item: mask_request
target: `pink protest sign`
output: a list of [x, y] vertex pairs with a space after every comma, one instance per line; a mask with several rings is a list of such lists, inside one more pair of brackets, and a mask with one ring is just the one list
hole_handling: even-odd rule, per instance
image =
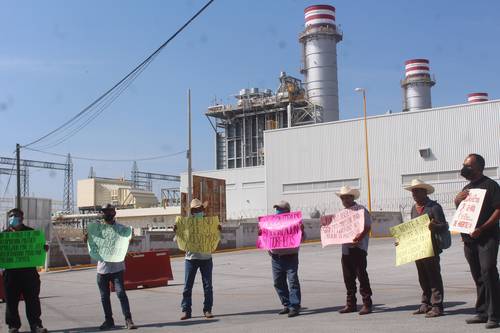
[[468, 234], [471, 234], [475, 229], [482, 206], [486, 192], [486, 189], [470, 189], [468, 195], [460, 204], [455, 213], [453, 219], [451, 224], [450, 222], [450, 230]]
[[333, 215], [322, 216], [320, 221], [322, 225], [321, 230], [321, 238], [322, 246], [325, 247], [329, 245], [351, 243], [356, 236], [364, 230], [364, 208], [358, 205], [348, 209], [344, 209]]
[[262, 235], [258, 236], [256, 246], [259, 248], [267, 250], [291, 248], [295, 248], [300, 246], [302, 235], [301, 224], [302, 226], [302, 215], [300, 211], [283, 214], [263, 216], [259, 218], [259, 227]]

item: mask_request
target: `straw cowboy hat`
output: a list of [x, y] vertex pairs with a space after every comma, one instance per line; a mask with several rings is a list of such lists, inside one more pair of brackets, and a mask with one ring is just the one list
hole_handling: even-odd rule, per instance
[[405, 186], [404, 189], [410, 191], [411, 191], [414, 189], [425, 189], [427, 192], [427, 194], [431, 194], [434, 192], [434, 188], [432, 185], [428, 184], [423, 181], [419, 179], [413, 179], [410, 184], [409, 186]]
[[198, 198], [193, 198], [190, 204], [190, 207], [191, 209], [196, 208], [202, 208], [200, 207], [206, 208], [208, 205], [208, 201], [206, 201], [202, 203]]
[[339, 191], [340, 192], [336, 192], [336, 195], [339, 197], [349, 195], [353, 196], [355, 200], [359, 198], [360, 194], [360, 191], [349, 186], [342, 186]]

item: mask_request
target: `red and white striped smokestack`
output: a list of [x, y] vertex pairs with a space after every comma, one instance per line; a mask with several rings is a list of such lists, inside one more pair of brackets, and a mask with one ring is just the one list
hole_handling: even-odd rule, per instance
[[467, 95], [468, 99], [468, 103], [472, 103], [483, 102], [490, 100], [488, 98], [488, 93], [480, 92], [478, 93], [471, 93]]
[[405, 62], [405, 77], [407, 78], [415, 76], [430, 76], [430, 72], [429, 61], [428, 59], [412, 59]]
[[335, 7], [328, 5], [313, 5], [308, 7], [304, 9], [305, 17], [305, 26], [306, 28], [313, 25], [330, 25], [335, 26]]

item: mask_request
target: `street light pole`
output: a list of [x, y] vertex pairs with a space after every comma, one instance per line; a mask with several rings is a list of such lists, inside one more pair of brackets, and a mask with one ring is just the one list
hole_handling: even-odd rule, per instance
[[368, 200], [368, 209], [370, 213], [371, 211], [371, 181], [370, 176], [369, 157], [368, 134], [367, 123], [366, 100], [366, 90], [363, 88], [355, 88], [356, 93], [357, 92], [362, 92], [363, 96], [363, 103], [364, 121], [365, 143], [365, 158], [366, 168], [367, 184], [368, 194], [367, 192]]
[[186, 206], [186, 214], [188, 217], [191, 216], [190, 209], [190, 205], [192, 198], [192, 153], [191, 120], [191, 91], [192, 90], [188, 89], [188, 147], [187, 152], [188, 164], [187, 168], [188, 173], [187, 177], [188, 177], [187, 199]]
[[21, 171], [20, 166], [20, 144], [16, 144], [16, 175], [17, 193], [16, 204], [16, 208], [21, 209], [21, 184], [20, 175]]

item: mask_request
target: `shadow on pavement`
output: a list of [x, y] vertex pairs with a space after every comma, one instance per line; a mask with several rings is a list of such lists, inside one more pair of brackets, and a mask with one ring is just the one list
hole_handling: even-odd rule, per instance
[[[416, 311], [420, 304], [416, 303], [416, 304], [407, 305], [395, 307], [389, 307], [383, 306], [386, 304], [376, 304], [375, 303], [373, 313], [391, 312], [407, 312], [405, 311], [411, 312]], [[469, 311], [469, 309], [458, 309], [450, 311], [449, 308], [466, 304], [466, 302], [461, 301], [459, 302], [444, 302], [444, 311], [446, 315], [454, 314], [469, 313], [471, 312], [462, 312], [465, 311]]]
[[[142, 324], [137, 324], [137, 329], [144, 328], [159, 328], [173, 326], [187, 326], [203, 324], [207, 324], [214, 323], [218, 321], [217, 319], [205, 319], [201, 320], [196, 320], [176, 321], [164, 323], [155, 323], [140, 325]], [[71, 333], [94, 332], [99, 332], [99, 327], [93, 326], [95, 327], [87, 327], [71, 328], [56, 330], [50, 330], [51, 333]], [[108, 330], [102, 332], [111, 332], [119, 330], [123, 330], [125, 328], [122, 326], [118, 326], [114, 329]]]

